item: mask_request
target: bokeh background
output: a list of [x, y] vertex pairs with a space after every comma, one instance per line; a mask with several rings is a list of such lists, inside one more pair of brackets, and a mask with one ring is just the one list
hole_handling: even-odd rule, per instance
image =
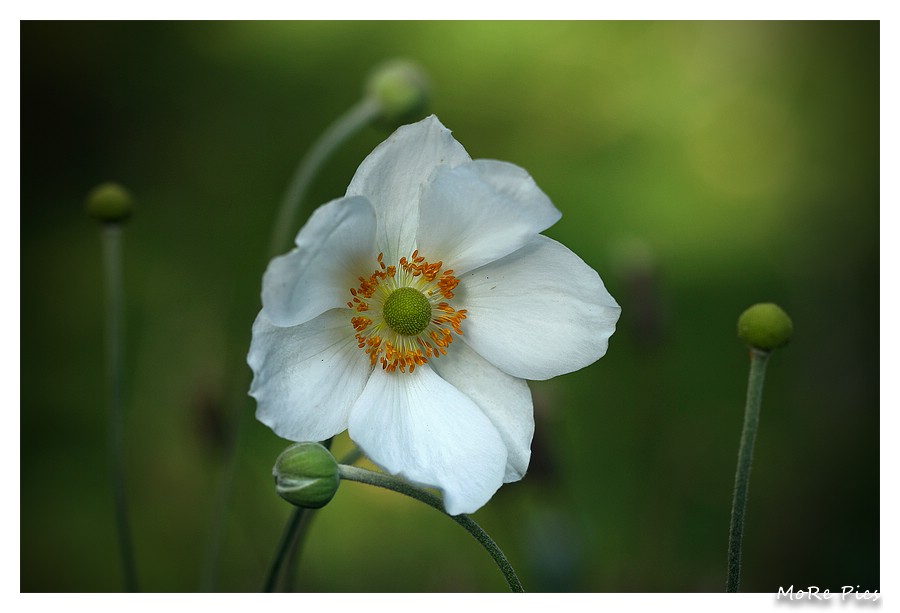
[[[103, 344], [103, 299], [99, 230], [83, 213], [84, 196], [98, 183], [114, 179], [133, 191], [139, 207], [125, 234], [127, 415], [125, 438], [133, 528], [141, 586], [146, 591], [259, 590], [291, 508], [274, 494], [270, 466], [286, 444], [254, 419], [246, 356], [274, 214], [296, 163], [325, 127], [359, 99], [367, 73], [384, 58], [407, 57], [422, 64], [432, 77], [434, 111], [473, 156], [508, 160], [527, 169], [564, 215], [546, 234], [563, 242], [599, 271], [624, 312], [606, 358], [580, 372], [532, 385], [538, 424], [530, 472], [522, 482], [505, 486], [474, 518], [501, 544], [529, 591], [691, 592], [723, 590], [730, 506], [749, 355], [734, 334], [737, 316], [755, 301], [777, 301], [794, 317], [794, 342], [770, 361], [752, 478], [745, 540], [743, 590], [773, 592], [785, 585], [879, 589], [878, 225], [879, 221], [879, 24], [875, 22], [547, 22], [147, 22], [23, 22], [21, 28], [21, 589], [25, 591], [116, 591], [122, 589], [108, 476]], [[504, 591], [503, 579], [479, 546], [454, 523], [418, 502], [347, 482], [313, 522], [297, 567], [295, 589], [315, 591]], [[305, 211], [342, 194], [359, 162], [391, 129], [372, 125], [334, 155], [314, 184]], [[237, 451], [221, 544], [211, 544], [230, 448]]]

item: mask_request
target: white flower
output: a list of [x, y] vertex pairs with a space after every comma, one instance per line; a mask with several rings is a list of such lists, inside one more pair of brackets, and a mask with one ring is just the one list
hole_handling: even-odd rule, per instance
[[525, 379], [542, 380], [582, 368], [603, 356], [621, 310], [595, 271], [560, 243], [539, 234], [562, 216], [524, 170], [507, 162], [472, 160], [437, 118], [433, 116], [399, 129], [362, 161], [344, 196], [318, 208], [298, 234], [294, 251], [272, 260], [263, 278], [262, 309], [254, 324], [248, 362], [254, 373], [250, 394], [258, 401], [257, 418], [280, 436], [293, 441], [322, 441], [349, 428], [350, 438], [378, 465], [415, 483], [441, 489], [448, 514], [472, 513], [486, 503], [503, 483], [522, 479], [528, 466], [534, 426], [532, 399]]

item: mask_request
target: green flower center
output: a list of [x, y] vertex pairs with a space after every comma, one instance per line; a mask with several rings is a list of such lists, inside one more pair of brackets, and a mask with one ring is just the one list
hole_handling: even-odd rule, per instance
[[418, 290], [410, 287], [400, 287], [392, 292], [384, 302], [382, 311], [384, 320], [394, 331], [401, 335], [416, 336], [427, 328], [432, 318], [431, 304], [426, 296]]

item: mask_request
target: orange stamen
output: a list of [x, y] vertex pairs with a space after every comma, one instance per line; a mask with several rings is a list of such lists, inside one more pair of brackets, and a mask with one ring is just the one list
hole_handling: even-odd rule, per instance
[[[407, 276], [395, 281], [398, 266], [385, 265], [383, 252], [376, 257], [378, 268], [367, 277], [358, 276], [359, 286], [350, 288], [352, 300], [347, 302], [348, 307], [360, 313], [369, 312], [375, 315], [358, 315], [350, 318], [358, 345], [369, 357], [372, 368], [379, 364], [387, 372], [411, 373], [430, 360], [447, 354], [447, 350], [454, 340], [453, 334], [463, 335], [461, 323], [466, 317], [466, 309], [457, 310], [446, 301], [452, 299], [459, 282], [451, 269], [441, 272], [443, 261], [429, 262], [416, 249], [409, 258], [400, 257], [398, 265]], [[399, 334], [389, 328], [380, 318], [380, 306], [389, 294], [399, 287], [403, 287], [414, 279], [413, 284], [433, 301], [439, 296], [445, 300], [436, 304], [432, 301], [433, 317], [428, 327], [421, 335], [409, 336]], [[372, 312], [371, 304], [374, 300], [377, 308]]]

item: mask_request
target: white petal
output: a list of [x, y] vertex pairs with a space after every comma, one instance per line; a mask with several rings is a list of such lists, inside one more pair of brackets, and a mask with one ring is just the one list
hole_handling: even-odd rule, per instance
[[444, 508], [452, 515], [473, 512], [485, 504], [502, 484], [507, 457], [506, 447], [493, 424], [469, 398], [425, 365], [410, 373], [388, 373], [377, 367], [350, 415], [349, 435], [371, 459], [388, 471], [415, 483], [439, 488], [444, 492]]
[[410, 256], [415, 246], [415, 236], [418, 223], [420, 191], [421, 187], [436, 168], [442, 165], [454, 166], [470, 159], [464, 149], [434, 115], [416, 123], [401, 127], [375, 149], [360, 165], [347, 190], [347, 196], [363, 195], [373, 203], [378, 215], [377, 246], [385, 253], [386, 261], [394, 263], [402, 256]]
[[597, 273], [562, 244], [539, 234], [526, 246], [504, 258], [462, 276], [454, 303], [468, 310], [462, 339], [489, 361], [511, 375], [525, 379], [542, 380], [583, 368], [604, 355], [621, 309], [606, 289]]
[[462, 342], [454, 342], [448, 349], [447, 355], [429, 362], [437, 374], [471, 398], [492, 422], [497, 429], [508, 451], [504, 482], [518, 481], [524, 476], [529, 465], [534, 427], [534, 415], [531, 393], [526, 381], [506, 374], [491, 364]]
[[523, 247], [532, 237], [559, 221], [561, 214], [523, 168], [508, 163], [490, 160], [476, 160], [453, 168], [443, 167], [437, 169], [423, 190], [417, 241], [417, 247], [427, 259], [443, 260], [446, 268], [452, 268], [458, 275], [505, 256]]
[[354, 312], [346, 308], [330, 310], [306, 323], [292, 327], [273, 326], [262, 311], [254, 323], [248, 362], [255, 375], [249, 393], [257, 400], [257, 418], [281, 437], [298, 442], [324, 440], [346, 429], [350, 410], [362, 392], [371, 371], [370, 360], [363, 350], [359, 350], [350, 319]]
[[373, 206], [362, 197], [337, 199], [316, 209], [296, 238], [297, 248], [285, 255], [273, 258], [264, 274], [262, 294], [263, 311], [270, 322], [279, 326], [294, 326], [310, 320], [329, 309], [347, 306], [346, 302], [351, 298], [350, 289], [358, 284], [357, 277], [377, 268], [374, 246], [376, 220]]

